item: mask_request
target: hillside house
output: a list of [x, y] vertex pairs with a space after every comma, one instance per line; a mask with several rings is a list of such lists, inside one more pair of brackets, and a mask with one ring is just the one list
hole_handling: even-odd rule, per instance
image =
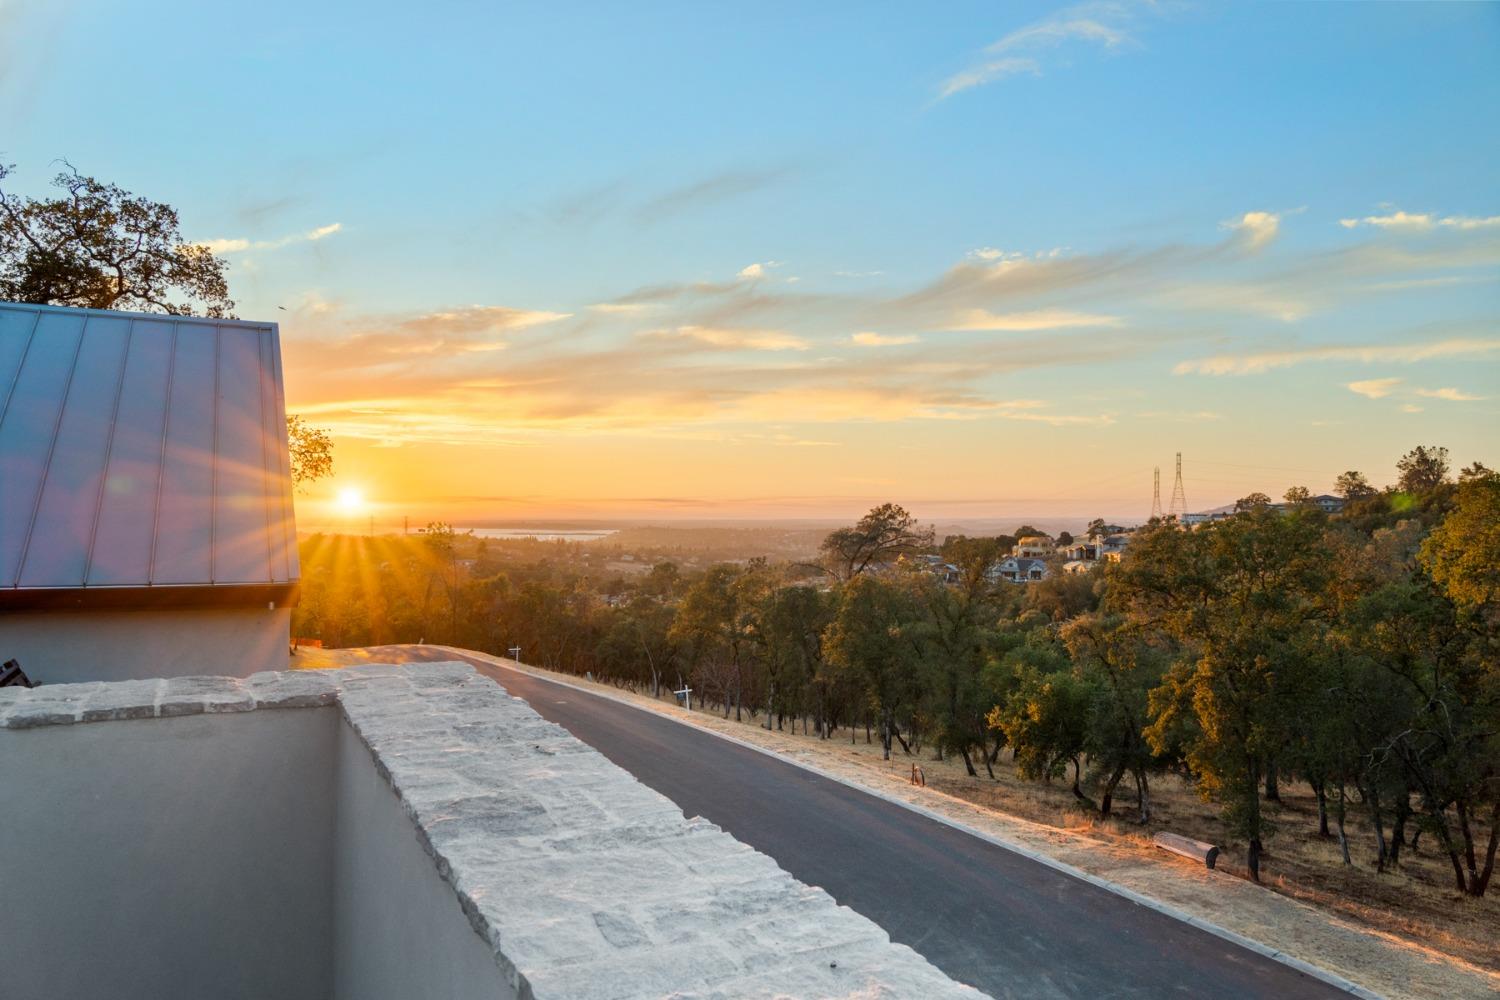
[[1049, 570], [1046, 562], [1038, 558], [1029, 558], [1012, 556], [997, 562], [990, 572], [990, 578], [1015, 583], [1028, 583], [1046, 579]]
[[275, 324], [0, 303], [0, 659], [16, 658], [34, 681], [50, 683], [286, 669], [290, 619], [299, 579], [278, 330]]
[[1055, 551], [1056, 547], [1053, 541], [1045, 535], [1029, 535], [1018, 539], [1012, 549], [1011, 556], [1035, 559], [1043, 559], [1052, 555]]

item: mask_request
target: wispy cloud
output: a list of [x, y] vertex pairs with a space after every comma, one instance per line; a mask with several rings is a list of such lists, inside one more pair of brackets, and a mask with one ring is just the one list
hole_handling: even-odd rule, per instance
[[686, 338], [719, 348], [767, 351], [804, 351], [810, 348], [810, 343], [803, 338], [778, 330], [750, 330], [717, 328], [689, 325], [684, 325], [671, 330], [650, 331], [643, 336], [659, 338]]
[[1456, 215], [1438, 216], [1431, 213], [1410, 213], [1400, 210], [1392, 210], [1386, 214], [1340, 219], [1339, 223], [1343, 228], [1352, 229], [1364, 226], [1389, 230], [1422, 231], [1443, 227], [1464, 231], [1493, 228], [1500, 228], [1500, 216], [1481, 217]]
[[1114, 327], [1123, 325], [1122, 317], [1060, 309], [1044, 309], [1004, 314], [995, 314], [983, 309], [970, 309], [959, 313], [951, 323], [943, 325], [942, 329], [965, 331], [992, 331], [1003, 332], [1092, 327]]
[[632, 315], [648, 311], [654, 307], [653, 303], [641, 302], [607, 302], [592, 304], [588, 308], [593, 311], [607, 314]]
[[1346, 388], [1355, 393], [1371, 399], [1380, 399], [1389, 396], [1397, 385], [1404, 380], [1398, 377], [1383, 378], [1355, 381], [1346, 384]]
[[273, 240], [262, 240], [254, 241], [242, 238], [225, 238], [208, 240], [200, 244], [216, 254], [228, 255], [250, 251], [260, 251], [275, 250], [294, 244], [319, 241], [342, 230], [341, 223], [332, 223], [302, 233], [288, 236]]
[[1233, 231], [1240, 235], [1249, 250], [1259, 250], [1274, 240], [1278, 233], [1281, 219], [1280, 214], [1263, 211], [1248, 211], [1239, 218], [1221, 223], [1221, 228]]
[[1015, 30], [986, 47], [980, 60], [944, 81], [939, 89], [938, 100], [943, 100], [967, 90], [1018, 75], [1041, 76], [1044, 68], [1043, 59], [1051, 50], [1076, 43], [1115, 49], [1134, 41], [1125, 26], [1133, 17], [1134, 5], [1121, 2], [1100, 2], [1071, 7]]
[[1023, 57], [1007, 57], [983, 62], [951, 77], [945, 82], [940, 92], [940, 99], [945, 99], [962, 91], [1012, 76], [1023, 74], [1041, 76], [1041, 65], [1036, 59]]
[[1187, 423], [1194, 423], [1208, 421], [1216, 421], [1224, 419], [1224, 414], [1212, 411], [1201, 410], [1199, 411], [1150, 411], [1135, 413], [1137, 419], [1156, 421]]
[[897, 346], [918, 343], [920, 338], [914, 335], [885, 335], [875, 332], [861, 331], [851, 335], [850, 340], [854, 345], [869, 347]]
[[1445, 387], [1436, 389], [1419, 388], [1415, 390], [1416, 395], [1424, 397], [1452, 401], [1479, 401], [1488, 397], [1469, 393], [1453, 387]]
[[769, 270], [781, 266], [782, 262], [773, 260], [772, 261], [758, 262], [748, 265], [740, 270], [737, 275], [738, 279], [749, 281], [758, 280], [764, 278], [768, 275]]
[[[1209, 399], [1157, 411], [1135, 401], [1120, 415], [1080, 398], [1044, 402], [1004, 398], [1001, 387], [1026, 384], [1027, 373], [1071, 367], [1086, 381], [1113, 363], [1159, 357], [1171, 346], [1179, 374], [1251, 374], [1319, 361], [1395, 365], [1437, 358], [1498, 356], [1500, 341], [1487, 327], [1429, 327], [1404, 335], [1377, 327], [1363, 343], [1268, 344], [1261, 316], [1289, 318], [1369, 299], [1371, 282], [1491, 274], [1500, 254], [1491, 233], [1415, 246], [1392, 240], [1356, 241], [1356, 246], [1268, 257], [1243, 251], [1268, 222], [1241, 216], [1218, 239], [1075, 253], [978, 247], [926, 281], [894, 294], [882, 282], [790, 285], [765, 259], [712, 281], [667, 280], [571, 309], [476, 305], [389, 316], [307, 315], [287, 342], [289, 372], [308, 372], [290, 387], [298, 406], [318, 406], [335, 432], [382, 441], [494, 442], [554, 433], [623, 433], [653, 436], [747, 433], [755, 425], [921, 421], [1012, 421], [1066, 432], [1133, 420], [1185, 423], [1215, 419]], [[1408, 381], [1390, 393], [1396, 403], [1424, 402]], [[1240, 349], [1220, 337], [1254, 336]], [[798, 441], [833, 437], [796, 430]]]
[[1455, 338], [1435, 342], [1404, 344], [1357, 346], [1325, 346], [1291, 350], [1232, 355], [1223, 355], [1181, 362], [1174, 367], [1174, 374], [1239, 375], [1257, 374], [1310, 362], [1349, 361], [1364, 363], [1412, 363], [1443, 358], [1487, 355], [1500, 351], [1500, 338]]
[[513, 331], [570, 318], [572, 313], [519, 309], [501, 306], [471, 305], [421, 314], [402, 321], [398, 325], [401, 330], [428, 337], [439, 337], [489, 332]]
[[658, 223], [684, 213], [712, 206], [761, 191], [779, 182], [788, 175], [790, 169], [782, 167], [766, 169], [740, 169], [726, 170], [663, 192], [644, 203], [634, 213], [637, 221], [643, 223]]

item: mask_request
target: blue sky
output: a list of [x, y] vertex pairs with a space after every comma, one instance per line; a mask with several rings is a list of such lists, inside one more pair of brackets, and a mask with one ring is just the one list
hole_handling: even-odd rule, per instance
[[1499, 463], [1500, 316], [1500, 5], [1148, 4], [636, 5], [44, 3], [0, 0], [0, 157], [19, 166], [11, 188], [40, 194], [56, 157], [180, 208], [186, 235], [226, 251], [239, 314], [281, 320], [291, 402], [338, 433], [341, 478], [404, 510], [842, 516], [889, 496], [932, 516], [1146, 512], [1151, 469], [1183, 450], [1194, 507], [1303, 482], [1319, 490], [1349, 466], [1385, 482], [1397, 456], [1416, 443], [1448, 444], [1457, 460]]

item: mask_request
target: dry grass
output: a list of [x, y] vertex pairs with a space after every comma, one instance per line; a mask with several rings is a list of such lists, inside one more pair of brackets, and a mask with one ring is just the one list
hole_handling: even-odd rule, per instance
[[[1456, 891], [1448, 857], [1435, 852], [1435, 837], [1423, 836], [1419, 850], [1404, 849], [1400, 867], [1381, 873], [1376, 869], [1373, 824], [1362, 815], [1345, 819], [1353, 865], [1344, 866], [1337, 839], [1318, 837], [1316, 802], [1310, 787], [1286, 782], [1281, 789], [1282, 804], [1267, 803], [1268, 813], [1279, 828], [1262, 863], [1262, 883], [1275, 891], [1339, 915], [1368, 928], [1500, 973], [1500, 900], [1493, 894], [1477, 901]], [[1245, 845], [1226, 838], [1215, 807], [1202, 801], [1188, 784], [1175, 776], [1159, 779], [1152, 788], [1153, 819], [1146, 827], [1120, 817], [1102, 821], [1080, 807], [1067, 789], [1020, 781], [1003, 754], [996, 767], [996, 781], [967, 777], [960, 763], [923, 761], [931, 787], [982, 806], [1146, 852], [1154, 851], [1150, 836], [1164, 829], [1222, 845], [1220, 870], [1246, 880]], [[1116, 809], [1134, 816], [1134, 793], [1116, 800]]]
[[[1450, 860], [1437, 851], [1436, 837], [1423, 835], [1419, 850], [1403, 849], [1400, 868], [1376, 871], [1373, 823], [1351, 803], [1345, 823], [1353, 865], [1343, 865], [1337, 839], [1318, 837], [1316, 801], [1311, 788], [1299, 783], [1283, 782], [1280, 804], [1266, 803], [1268, 815], [1278, 827], [1262, 860], [1262, 885], [1366, 927], [1500, 974], [1500, 891], [1476, 900], [1455, 891]], [[908, 758], [897, 746], [888, 766], [882, 760], [878, 741], [866, 747], [862, 730], [851, 748], [846, 730], [821, 746], [905, 774], [914, 761], [921, 765], [931, 788], [979, 806], [1148, 855], [1158, 853], [1150, 838], [1163, 829], [1221, 845], [1219, 870], [1248, 881], [1244, 843], [1227, 839], [1215, 805], [1204, 802], [1187, 782], [1177, 776], [1158, 777], [1151, 786], [1153, 820], [1145, 826], [1135, 823], [1135, 792], [1127, 780], [1117, 792], [1114, 817], [1103, 821], [1076, 801], [1066, 783], [1048, 785], [1019, 779], [1006, 751], [996, 763], [993, 781], [976, 762], [981, 777], [968, 777], [961, 759], [937, 761], [929, 750]], [[817, 746], [817, 738], [798, 735], [790, 738]], [[741, 725], [763, 726], [763, 719], [747, 717]]]

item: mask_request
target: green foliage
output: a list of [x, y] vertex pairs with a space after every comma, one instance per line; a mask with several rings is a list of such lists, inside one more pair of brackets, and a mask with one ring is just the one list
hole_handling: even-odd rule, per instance
[[1500, 606], [1500, 477], [1490, 474], [1472, 477], [1458, 487], [1454, 509], [1430, 535], [1420, 550], [1422, 566], [1456, 605], [1476, 610], [1493, 610]]
[[1250, 841], [1254, 875], [1262, 840], [1273, 831], [1261, 808], [1258, 786], [1267, 766], [1288, 739], [1288, 708], [1304, 692], [1306, 651], [1315, 645], [1323, 612], [1317, 598], [1323, 591], [1329, 559], [1324, 543], [1323, 518], [1304, 508], [1285, 515], [1259, 504], [1238, 516], [1186, 533], [1167, 527], [1146, 531], [1111, 582], [1111, 604], [1139, 627], [1158, 628], [1183, 650], [1150, 698], [1154, 720], [1145, 733], [1157, 753], [1173, 753], [1175, 741], [1187, 733], [1182, 750], [1205, 795], [1221, 803], [1227, 828]]
[[1024, 778], [1049, 781], [1064, 776], [1070, 763], [1077, 769], [1088, 739], [1089, 714], [1096, 693], [1088, 681], [1066, 670], [1045, 674], [1028, 666], [1018, 677], [1018, 687], [1004, 703], [990, 710], [989, 721], [992, 726], [1003, 731], [1014, 750], [1014, 758], [1018, 773]]
[[1348, 501], [1358, 500], [1375, 495], [1377, 491], [1371, 486], [1363, 473], [1354, 470], [1350, 470], [1340, 474], [1335, 481], [1334, 488], [1334, 493]]
[[332, 440], [327, 430], [308, 425], [300, 415], [287, 414], [286, 423], [293, 488], [301, 489], [307, 484], [331, 475], [333, 470]]
[[1419, 445], [1403, 456], [1397, 463], [1399, 489], [1404, 492], [1418, 494], [1430, 492], [1447, 482], [1449, 467], [1447, 448]]
[[908, 713], [914, 705], [922, 659], [922, 618], [919, 604], [906, 581], [861, 573], [841, 588], [833, 618], [827, 629], [824, 646], [829, 665], [847, 686], [864, 692], [868, 708], [879, 720], [886, 757], [890, 756], [892, 732], [897, 717]]
[[[63, 194], [51, 199], [25, 198], [0, 191], [0, 299], [43, 304], [190, 315], [199, 310], [212, 317], [231, 317], [234, 303], [229, 299], [224, 263], [205, 246], [185, 243], [180, 233], [177, 211], [165, 204], [154, 202], [77, 172], [69, 164], [52, 182]], [[0, 181], [9, 175], [13, 167], [0, 164]]]
[[848, 580], [874, 566], [892, 564], [902, 557], [926, 551], [934, 544], [931, 529], [923, 529], [912, 515], [899, 505], [887, 503], [873, 509], [852, 527], [838, 529], [827, 536], [820, 547], [825, 568], [836, 580]]

